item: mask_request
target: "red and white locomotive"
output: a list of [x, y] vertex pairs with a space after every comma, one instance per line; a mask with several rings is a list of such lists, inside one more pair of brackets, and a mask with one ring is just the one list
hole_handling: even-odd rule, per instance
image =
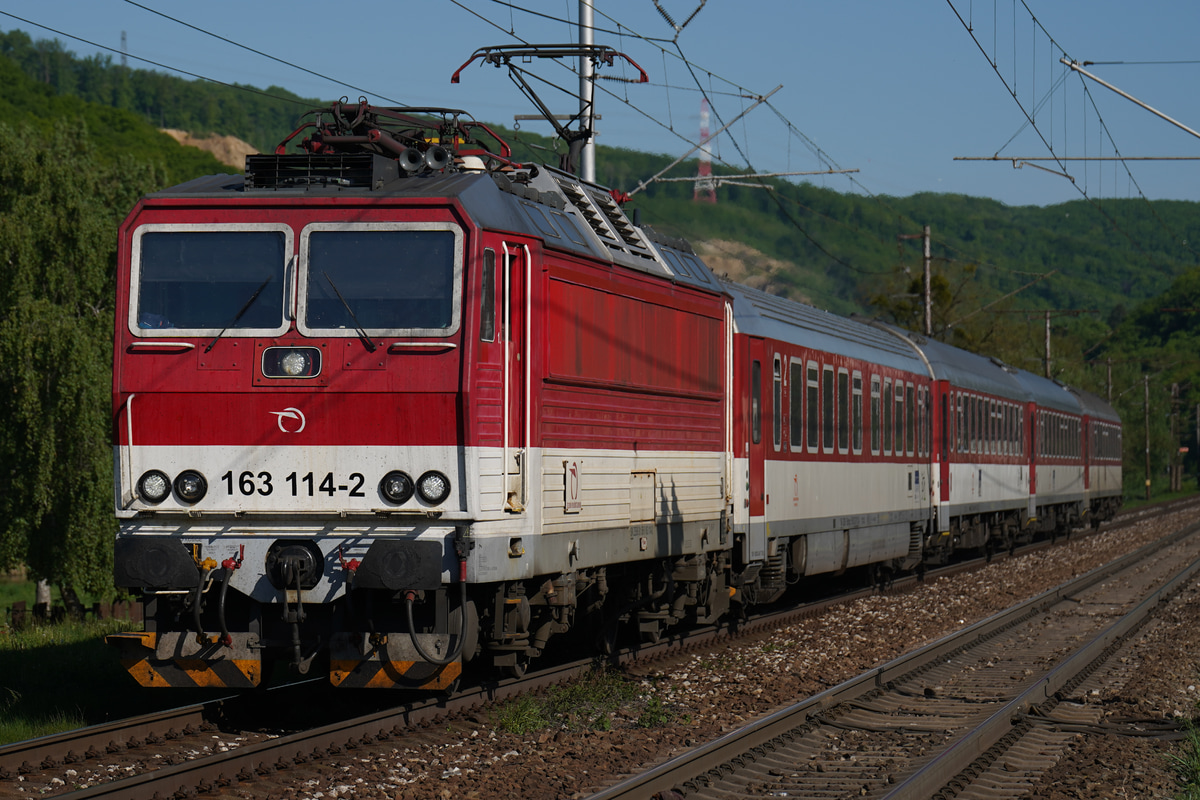
[[277, 662], [347, 687], [447, 688], [471, 661], [519, 675], [556, 635], [608, 642], [622, 625], [653, 641], [674, 625], [716, 620], [738, 606], [773, 601], [802, 577], [863, 566], [902, 570], [945, 558], [957, 548], [1008, 547], [1021, 538], [1109, 517], [1120, 503], [1120, 420], [1100, 399], [887, 326], [843, 318], [719, 280], [684, 243], [633, 224], [608, 190], [555, 168], [520, 165], [489, 128], [452, 109], [380, 109], [363, 103], [322, 109], [298, 152], [251, 156], [245, 175], [202, 178], [143, 198], [120, 229], [113, 401], [117, 585], [141, 593], [146, 630], [109, 637], [137, 681], [146, 686], [256, 686]]

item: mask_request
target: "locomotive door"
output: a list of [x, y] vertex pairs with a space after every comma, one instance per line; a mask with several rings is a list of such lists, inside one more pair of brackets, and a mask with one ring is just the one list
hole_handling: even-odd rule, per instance
[[529, 450], [531, 423], [529, 404], [531, 381], [531, 360], [529, 352], [532, 301], [530, 288], [532, 267], [530, 251], [527, 245], [503, 242], [502, 293], [502, 328], [505, 347], [503, 365], [503, 464], [504, 510], [515, 513], [523, 512], [528, 502]]

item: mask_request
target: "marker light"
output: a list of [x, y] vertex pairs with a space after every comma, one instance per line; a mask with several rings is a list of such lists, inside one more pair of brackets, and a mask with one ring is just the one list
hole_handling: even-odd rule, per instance
[[433, 505], [440, 504], [450, 495], [450, 480], [440, 472], [431, 470], [423, 474], [417, 482], [417, 492], [424, 501]]
[[171, 488], [171, 482], [166, 474], [158, 470], [150, 470], [143, 474], [136, 485], [138, 494], [145, 502], [159, 504], [169, 495]]
[[185, 502], [191, 504], [198, 502], [204, 497], [207, 491], [207, 482], [202, 474], [194, 470], [185, 470], [178, 475], [174, 482], [174, 489], [179, 498]]
[[384, 476], [379, 485], [380, 492], [388, 501], [399, 505], [408, 501], [414, 493], [414, 486], [411, 477], [402, 471], [391, 471]]

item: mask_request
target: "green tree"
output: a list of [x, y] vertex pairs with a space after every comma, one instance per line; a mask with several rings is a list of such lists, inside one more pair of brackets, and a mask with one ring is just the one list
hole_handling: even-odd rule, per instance
[[31, 127], [0, 126], [0, 250], [0, 416], [5, 422], [0, 428], [0, 567], [26, 563], [35, 577], [57, 583], [69, 599], [75, 589], [104, 592], [111, 585], [112, 539], [111, 373], [116, 230], [123, 215], [141, 194], [162, 184], [161, 170], [125, 159], [109, 164], [97, 159], [86, 137], [67, 134], [62, 127], [48, 137]]

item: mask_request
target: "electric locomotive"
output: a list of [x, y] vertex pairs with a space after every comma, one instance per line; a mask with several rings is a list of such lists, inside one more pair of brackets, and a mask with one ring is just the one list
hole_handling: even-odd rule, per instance
[[552, 636], [582, 627], [603, 634], [625, 618], [650, 640], [676, 621], [718, 618], [730, 604], [727, 515], [729, 319], [723, 289], [687, 246], [634, 227], [607, 190], [553, 168], [516, 165], [500, 137], [456, 109], [382, 109], [363, 103], [325, 108], [306, 127], [301, 152], [249, 156], [245, 176], [202, 178], [143, 198], [121, 227], [113, 404], [117, 515], [116, 584], [142, 594], [147, 629], [110, 638], [139, 682], [151, 686], [256, 686], [277, 662], [307, 674], [326, 669], [334, 685], [446, 689], [473, 659], [518, 675]]

